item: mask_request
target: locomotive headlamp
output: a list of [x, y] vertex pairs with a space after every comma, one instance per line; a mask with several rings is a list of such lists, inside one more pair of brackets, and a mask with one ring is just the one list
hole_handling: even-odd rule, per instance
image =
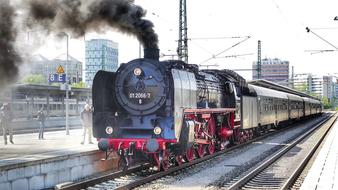
[[140, 76], [142, 74], [142, 70], [139, 68], [135, 68], [134, 71], [134, 75], [136, 76]]
[[107, 126], [105, 130], [107, 134], [111, 135], [113, 132], [113, 127], [109, 126]]
[[161, 134], [162, 130], [160, 127], [156, 126], [153, 131], [155, 132], [153, 133], [157, 135]]

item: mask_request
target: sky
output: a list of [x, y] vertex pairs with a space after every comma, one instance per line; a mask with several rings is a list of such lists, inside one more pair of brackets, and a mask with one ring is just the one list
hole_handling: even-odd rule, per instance
[[[262, 58], [277, 58], [290, 61], [290, 71], [293, 65], [296, 73], [311, 73], [321, 75], [332, 73], [338, 73], [338, 53], [337, 49], [338, 45], [338, 21], [334, 21], [334, 17], [338, 15], [338, 0], [332, 0], [246, 0], [187, 0], [188, 26], [189, 50], [189, 63], [207, 65], [218, 65], [209, 68], [228, 69], [251, 69], [253, 61], [257, 61], [257, 41], [261, 39], [262, 47]], [[142, 6], [147, 12], [146, 18], [152, 21], [155, 26], [155, 30], [159, 36], [159, 46], [161, 50], [161, 60], [170, 59], [172, 54], [176, 54], [178, 34], [178, 22], [179, 0], [135, 0], [135, 4]], [[114, 29], [107, 28], [105, 34], [89, 33], [84, 38], [76, 39], [70, 38], [70, 54], [84, 63], [84, 40], [95, 38], [106, 38], [119, 43], [119, 62], [123, 63], [139, 57], [139, 44], [135, 37], [115, 32]], [[66, 41], [49, 36], [45, 40], [42, 46], [33, 52], [52, 58], [66, 52]], [[252, 76], [251, 71], [239, 71], [238, 73], [250, 80]], [[305, 32], [307, 26], [315, 33], [332, 44], [330, 45], [312, 33]], [[336, 50], [331, 52], [315, 53], [308, 50]], [[243, 40], [245, 36], [251, 37], [233, 48], [229, 48]], [[211, 57], [227, 49], [229, 50], [219, 55], [217, 59]], [[245, 56], [232, 57], [233, 55], [250, 54]]]

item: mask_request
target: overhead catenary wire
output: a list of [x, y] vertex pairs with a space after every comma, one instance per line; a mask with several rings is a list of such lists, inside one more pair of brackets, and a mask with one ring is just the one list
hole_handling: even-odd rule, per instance
[[310, 52], [311, 54], [311, 55], [320, 53], [333, 52], [338, 51], [338, 50], [305, 50], [305, 52]]
[[252, 37], [248, 36], [246, 38], [229, 47], [222, 51], [214, 55], [211, 55], [213, 56], [201, 62], [200, 64], [202, 64], [210, 60], [215, 58], [220, 55], [224, 53], [237, 46], [251, 38]]
[[246, 38], [250, 38], [250, 36], [225, 36], [221, 37], [203, 37], [189, 38], [188, 40], [212, 40], [227, 39], [235, 39]]
[[231, 55], [223, 56], [215, 57], [215, 59], [230, 58], [234, 58], [250, 55], [254, 55], [254, 53], [245, 53], [247, 54], [243, 54]]
[[313, 30], [308, 27], [306, 27], [306, 30], [309, 34], [311, 32], [313, 34], [323, 41], [325, 42], [336, 49], [337, 51], [338, 49], [338, 48], [327, 40], [320, 36], [314, 32], [312, 31]]

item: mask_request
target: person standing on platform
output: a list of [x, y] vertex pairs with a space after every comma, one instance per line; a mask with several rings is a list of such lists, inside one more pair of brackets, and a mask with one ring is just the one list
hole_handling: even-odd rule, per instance
[[42, 107], [39, 111], [37, 115], [37, 119], [39, 122], [40, 126], [39, 130], [39, 134], [38, 138], [39, 140], [43, 140], [44, 138], [44, 134], [45, 122], [45, 118], [44, 107]]
[[89, 144], [93, 144], [92, 139], [92, 110], [91, 106], [87, 103], [84, 108], [84, 109], [81, 113], [81, 118], [83, 126], [83, 142], [82, 140], [81, 144], [84, 144], [87, 132], [88, 134], [88, 138]]
[[12, 122], [13, 116], [13, 115], [10, 109], [10, 106], [6, 103], [1, 107], [0, 112], [0, 116], [1, 124], [3, 131], [4, 140], [4, 144], [7, 145], [7, 131], [10, 137], [9, 140], [12, 144], [14, 144], [13, 139], [13, 130], [11, 126], [10, 125], [11, 120]]

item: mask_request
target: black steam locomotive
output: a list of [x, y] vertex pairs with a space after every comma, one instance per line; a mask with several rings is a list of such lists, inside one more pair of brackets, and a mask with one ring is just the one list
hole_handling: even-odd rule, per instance
[[[277, 126], [284, 121], [305, 117], [307, 103], [317, 110], [312, 115], [321, 112], [321, 103], [313, 99], [307, 101], [299, 96], [246, 84], [245, 80], [235, 72], [228, 70], [199, 70], [198, 66], [185, 63], [177, 60], [159, 61], [159, 49], [146, 49], [144, 59], [137, 59], [121, 65], [117, 72], [98, 71], [93, 82], [93, 104], [94, 108], [93, 119], [94, 137], [99, 138], [99, 148], [104, 151], [117, 151], [125, 165], [129, 165], [129, 158], [139, 152], [145, 155], [158, 168], [165, 170], [171, 165], [193, 160], [196, 157], [202, 157], [206, 154], [212, 154], [216, 151], [223, 149], [231, 142], [242, 142], [253, 137], [254, 133], [267, 126]], [[268, 111], [264, 115], [263, 106], [265, 97], [273, 106], [274, 112]], [[291, 115], [293, 109], [297, 109], [298, 116]], [[284, 114], [289, 113], [284, 117], [276, 117]], [[293, 103], [301, 105], [296, 108]]]

